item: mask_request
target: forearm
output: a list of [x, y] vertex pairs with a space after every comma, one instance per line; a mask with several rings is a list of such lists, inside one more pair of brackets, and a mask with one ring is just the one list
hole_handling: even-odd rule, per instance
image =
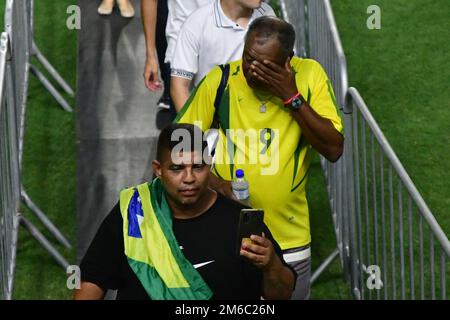
[[155, 57], [155, 38], [157, 14], [157, 0], [141, 0], [141, 12], [144, 32], [146, 44], [146, 49], [147, 57]]
[[273, 266], [263, 271], [263, 297], [266, 299], [290, 299], [294, 288], [295, 277], [292, 271], [288, 267], [284, 266], [278, 257], [276, 261], [275, 261]]
[[191, 82], [192, 81], [184, 78], [171, 76], [171, 97], [175, 108], [177, 112], [179, 112], [189, 98], [190, 93], [189, 91], [189, 87]]
[[76, 300], [100, 300], [104, 298], [104, 291], [100, 287], [93, 283], [87, 282], [81, 282], [80, 289], [77, 289], [74, 293], [73, 299]]
[[334, 127], [330, 120], [321, 117], [305, 102], [300, 108], [300, 110], [295, 111], [291, 111], [292, 116], [300, 126], [305, 137], [312, 146], [316, 150], [331, 162], [334, 162], [338, 160], [342, 154], [344, 138]]

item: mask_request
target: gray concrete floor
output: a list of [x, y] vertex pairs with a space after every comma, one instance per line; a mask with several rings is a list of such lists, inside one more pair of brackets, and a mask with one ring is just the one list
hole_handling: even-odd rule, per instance
[[77, 92], [76, 103], [77, 129], [77, 261], [82, 258], [101, 222], [118, 200], [120, 189], [147, 181], [152, 177], [151, 164], [155, 151], [156, 139], [160, 129], [171, 120], [167, 111], [159, 111], [155, 105], [162, 92], [151, 93], [144, 87], [142, 75], [145, 58], [145, 45], [138, 0], [133, 1], [136, 12], [135, 18], [129, 19], [122, 18], [116, 8], [111, 16], [101, 16], [97, 14], [97, 7], [100, 1], [78, 0], [82, 15], [82, 24], [78, 39]]

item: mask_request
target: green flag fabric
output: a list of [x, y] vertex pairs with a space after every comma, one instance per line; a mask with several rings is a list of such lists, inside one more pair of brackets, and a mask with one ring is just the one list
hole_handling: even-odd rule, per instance
[[120, 207], [123, 220], [123, 229], [125, 252], [129, 264], [152, 300], [206, 300], [212, 298], [212, 292], [194, 267], [184, 256], [172, 231], [172, 214], [167, 201], [164, 189], [160, 180], [156, 179], [150, 184], [146, 183], [123, 190], [120, 195]]

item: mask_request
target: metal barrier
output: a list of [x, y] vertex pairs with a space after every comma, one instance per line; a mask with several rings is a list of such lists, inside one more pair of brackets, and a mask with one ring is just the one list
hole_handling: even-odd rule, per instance
[[16, 98], [15, 103], [17, 109], [16, 113], [17, 121], [19, 148], [19, 167], [21, 162], [22, 152], [23, 144], [22, 146], [24, 131], [24, 118], [28, 88], [28, 65], [30, 46], [29, 40], [30, 38], [30, 33], [28, 17], [29, 16], [27, 2], [29, 1], [24, 1], [17, 3], [11, 1], [7, 1], [5, 11], [5, 30], [8, 34], [10, 39], [21, 38], [21, 41], [10, 41], [11, 51], [11, 70], [14, 84], [14, 94]]
[[[324, 68], [335, 90], [336, 100], [342, 112], [346, 137], [343, 156], [335, 165], [321, 158], [321, 163], [327, 183], [327, 188], [338, 247], [313, 274], [311, 280], [312, 284], [339, 253], [345, 278], [350, 282], [353, 296], [358, 299], [374, 298], [393, 299], [436, 298], [436, 287], [440, 289], [440, 298], [446, 299], [446, 272], [450, 255], [449, 242], [404, 169], [359, 95], [355, 89], [348, 89], [347, 70], [346, 60], [329, 0], [280, 0], [280, 5], [285, 19], [293, 23], [300, 39], [305, 39], [306, 43], [296, 43], [296, 52], [306, 52], [306, 56], [319, 61]], [[374, 276], [370, 273], [379, 269], [382, 274], [381, 280], [383, 291], [365, 290], [366, 280], [372, 281]], [[428, 230], [428, 251], [424, 247], [424, 228]], [[404, 231], [406, 224], [409, 228], [407, 237], [410, 244], [406, 249]], [[427, 252], [430, 262], [427, 275], [424, 263], [424, 259]], [[406, 273], [405, 250], [408, 248], [409, 274]], [[370, 167], [367, 169], [367, 144], [370, 144]], [[440, 254], [438, 267], [435, 266], [435, 250]], [[389, 199], [389, 219], [386, 219], [386, 199]], [[440, 285], [436, 286], [436, 270], [440, 276]], [[387, 240], [390, 246], [389, 257], [385, 253]], [[375, 156], [375, 139], [380, 153]], [[398, 179], [397, 186], [392, 187], [394, 177]], [[390, 239], [386, 238], [386, 231], [390, 227]], [[419, 214], [413, 215], [413, 208], [417, 208]], [[429, 284], [429, 295], [426, 294], [426, 284]], [[358, 147], [363, 139], [362, 152]], [[358, 125], [364, 126], [363, 132], [359, 129]], [[368, 185], [373, 186], [369, 194]], [[398, 206], [394, 208], [394, 197]], [[387, 263], [388, 258], [390, 264], [389, 271]], [[384, 161], [389, 165], [384, 167]], [[358, 114], [362, 115], [358, 121]], [[408, 275], [408, 289], [406, 284]], [[437, 238], [438, 244], [434, 243]]]
[[[11, 62], [10, 60], [15, 99], [15, 103], [17, 111], [17, 125], [19, 132], [18, 144], [19, 146], [19, 168], [22, 169], [22, 158], [24, 146], [24, 136], [26, 112], [28, 88], [28, 76], [31, 65], [29, 61], [31, 55], [33, 42], [32, 31], [32, 24], [33, 0], [8, 0], [6, 5], [5, 18], [5, 29], [8, 34], [11, 48]], [[28, 195], [23, 185], [21, 185], [20, 192], [23, 201], [60, 243], [70, 249], [70, 244], [68, 241], [47, 217], [43, 211], [36, 205]]]
[[0, 39], [0, 299], [11, 299], [16, 256], [18, 220], [18, 212], [20, 200], [19, 195], [19, 174], [17, 136], [16, 116], [13, 102], [11, 98], [14, 94], [12, 84], [8, 79], [12, 72], [7, 72], [7, 60], [10, 53], [8, 49], [9, 45], [8, 38], [6, 33], [2, 33]]
[[308, 52], [307, 29], [307, 11], [306, 2], [309, 0], [288, 1], [280, 0], [280, 7], [284, 20], [292, 24], [294, 27], [296, 33], [295, 52], [296, 56], [306, 57]]
[[[346, 222], [350, 227], [349, 255], [352, 293], [356, 299], [446, 299], [446, 273], [450, 271], [450, 242], [436, 220], [402, 165], [356, 89], [351, 87], [348, 92], [346, 106], [350, 113], [352, 134], [346, 137], [349, 142], [347, 152], [353, 155], [353, 159], [348, 161], [352, 174], [348, 176], [349, 188], [341, 191], [348, 194], [346, 206]], [[379, 270], [378, 278], [370, 275]]]
[[25, 117], [29, 78], [29, 71], [31, 71], [58, 102], [65, 111], [72, 111], [71, 107], [61, 95], [57, 91], [50, 82], [39, 70], [39, 69], [30, 63], [30, 58], [35, 55], [45, 68], [55, 79], [66, 92], [72, 96], [74, 95], [73, 91], [40, 52], [35, 43], [33, 36], [33, 14], [34, 0], [15, 1], [7, 0], [5, 11], [5, 30], [13, 41], [11, 41], [11, 49], [13, 58], [15, 62], [12, 64], [14, 80], [17, 85], [15, 88], [15, 92], [17, 99], [17, 107], [21, 110], [17, 113], [17, 117], [19, 132], [19, 158], [20, 164], [22, 159], [25, 122]]
[[31, 234], [51, 255], [65, 269], [69, 264], [64, 258], [32, 223], [18, 212], [21, 200], [25, 203], [44, 225], [55, 237], [63, 245], [70, 248], [69, 242], [38, 207], [31, 200], [21, 182], [20, 176], [22, 164], [22, 160], [28, 88], [28, 79], [31, 66], [29, 60], [32, 55], [36, 51], [32, 35], [32, 22], [33, 0], [7, 0], [5, 10], [5, 26], [6, 32], [2, 34], [0, 49], [1, 94], [0, 117], [0, 172], [1, 176], [0, 189], [1, 212], [0, 219], [0, 299], [11, 299], [17, 242], [17, 224], [24, 226]]
[[[345, 95], [348, 87], [347, 68], [346, 60], [340, 39], [338, 33], [331, 5], [328, 0], [321, 1], [313, 0], [307, 0], [307, 21], [308, 57], [316, 60], [322, 65], [328, 76], [333, 86], [337, 103], [342, 111], [345, 104]], [[348, 230], [344, 229], [348, 227], [344, 220], [346, 200], [343, 193], [338, 192], [338, 190], [347, 190], [345, 175], [346, 175], [346, 169], [345, 165], [348, 154], [344, 153], [340, 160], [335, 163], [328, 162], [325, 158], [321, 157], [321, 163], [327, 182], [327, 188], [332, 216], [333, 221], [335, 228], [338, 250], [340, 254], [341, 264], [344, 270], [344, 274], [348, 280], [348, 263], [344, 258], [348, 252]], [[321, 268], [313, 275], [312, 280], [315, 280], [320, 274]], [[345, 117], [343, 117], [345, 128], [347, 127]], [[333, 252], [330, 257], [334, 256], [337, 253]], [[331, 263], [332, 259], [327, 259], [327, 260]]]

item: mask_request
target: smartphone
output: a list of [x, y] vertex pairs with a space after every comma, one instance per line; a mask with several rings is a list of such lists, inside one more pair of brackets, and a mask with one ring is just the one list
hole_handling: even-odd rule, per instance
[[240, 255], [240, 251], [241, 247], [242, 239], [249, 239], [246, 241], [251, 241], [250, 238], [251, 235], [257, 235], [262, 236], [264, 229], [264, 211], [261, 209], [242, 209], [240, 212], [239, 225], [238, 223], [237, 240], [236, 246], [237, 248], [237, 255]]

